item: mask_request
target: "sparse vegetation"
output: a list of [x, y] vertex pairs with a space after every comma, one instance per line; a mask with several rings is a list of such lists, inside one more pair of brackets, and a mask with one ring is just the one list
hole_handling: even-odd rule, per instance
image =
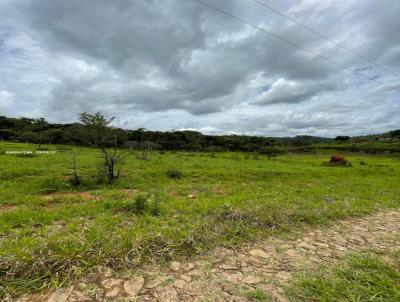
[[256, 289], [254, 290], [245, 292], [244, 295], [245, 297], [253, 299], [254, 301], [258, 301], [267, 302], [271, 301], [271, 299], [268, 293], [260, 289]]
[[294, 278], [287, 290], [287, 292], [292, 301], [330, 301], [334, 302], [351, 301], [380, 301], [391, 302], [400, 301], [400, 253], [398, 252], [383, 256], [372, 252], [360, 252], [349, 255], [332, 266], [323, 265], [319, 267], [311, 272], [307, 272]]
[[184, 174], [180, 171], [175, 169], [170, 169], [172, 170], [167, 170], [166, 173], [167, 176], [172, 179], [178, 179], [182, 177], [183, 175]]
[[125, 211], [130, 212], [135, 214], [139, 214], [139, 215], [145, 212], [149, 207], [148, 197], [145, 195], [137, 195], [133, 200], [126, 203], [123, 208], [124, 208]]

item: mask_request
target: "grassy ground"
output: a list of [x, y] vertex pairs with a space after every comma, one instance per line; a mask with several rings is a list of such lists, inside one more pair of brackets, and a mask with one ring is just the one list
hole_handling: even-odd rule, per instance
[[[138, 160], [133, 153], [129, 156], [122, 178], [113, 186], [97, 183], [96, 170], [99, 159], [96, 150], [66, 146], [46, 146], [57, 153], [52, 155], [35, 155], [31, 157], [3, 154], [8, 150], [36, 150], [37, 146], [0, 142], [0, 296], [7, 294], [16, 295], [29, 291], [60, 285], [88, 271], [96, 265], [104, 265], [117, 269], [134, 267], [148, 261], [164, 261], [176, 257], [197, 254], [221, 244], [235, 244], [241, 241], [262, 238], [273, 232], [285, 232], [307, 225], [318, 225], [349, 216], [364, 215], [380, 208], [400, 206], [400, 159], [393, 157], [350, 156], [352, 167], [329, 167], [322, 164], [329, 157], [312, 155], [285, 155], [270, 161], [266, 158], [250, 154], [218, 153], [213, 158], [211, 154], [195, 153], [152, 153], [149, 161]], [[77, 167], [84, 183], [82, 187], [74, 187], [70, 184], [73, 153], [77, 155]], [[181, 178], [170, 178], [172, 169], [182, 172]]]
[[400, 301], [400, 252], [382, 255], [371, 252], [360, 252], [349, 255], [333, 266], [321, 266], [316, 270], [297, 276], [292, 282], [287, 291], [291, 301], [327, 301], [331, 302], [340, 301], [383, 301], [387, 302], [392, 301]]

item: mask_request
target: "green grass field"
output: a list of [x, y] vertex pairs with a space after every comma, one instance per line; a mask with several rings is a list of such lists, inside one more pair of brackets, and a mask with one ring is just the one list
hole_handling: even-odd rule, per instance
[[[215, 157], [207, 153], [168, 153], [153, 152], [147, 161], [138, 159], [133, 152], [129, 155], [120, 179], [112, 186], [99, 182], [96, 171], [100, 159], [96, 150], [69, 146], [45, 146], [56, 154], [27, 156], [4, 154], [8, 150], [37, 150], [35, 145], [0, 142], [0, 297], [9, 294], [14, 295], [64, 284], [100, 265], [118, 269], [133, 268], [150, 261], [164, 262], [176, 257], [200, 254], [218, 245], [230, 245], [266, 237], [273, 233], [284, 233], [309, 225], [319, 225], [350, 216], [365, 215], [379, 209], [400, 206], [400, 162], [399, 157], [354, 155], [349, 156], [351, 167], [332, 167], [321, 164], [330, 158], [326, 155], [284, 155], [272, 160], [252, 154], [234, 153], [216, 153]], [[72, 172], [72, 156], [76, 154], [78, 172], [84, 184], [76, 188], [70, 184]]]
[[367, 251], [350, 254], [334, 265], [330, 266], [323, 265], [312, 272], [308, 272], [297, 276], [291, 283], [287, 290], [288, 294], [292, 301], [320, 301], [324, 302], [359, 301], [395, 302], [400, 300], [400, 251], [389, 253], [383, 255]]

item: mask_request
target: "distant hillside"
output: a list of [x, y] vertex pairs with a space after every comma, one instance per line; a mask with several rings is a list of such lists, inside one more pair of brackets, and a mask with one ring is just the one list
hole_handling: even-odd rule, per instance
[[393, 142], [400, 141], [400, 128], [396, 130], [390, 131], [385, 133], [359, 136], [352, 137], [351, 140], [353, 142], [370, 142], [374, 141], [389, 142]]

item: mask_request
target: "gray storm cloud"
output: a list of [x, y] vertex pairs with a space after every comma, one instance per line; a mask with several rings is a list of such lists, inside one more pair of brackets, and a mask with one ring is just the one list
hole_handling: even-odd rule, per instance
[[[206, 2], [340, 63], [363, 72], [369, 77], [375, 77], [381, 84], [368, 80], [206, 7], [195, 1], [94, 0], [82, 1], [40, 0], [0, 0], [0, 113], [15, 116], [42, 116], [51, 121], [74, 121], [78, 112], [100, 110], [109, 115], [116, 115], [130, 127], [144, 127], [157, 130], [196, 129], [211, 133], [239, 133], [263, 135], [283, 135], [312, 134], [317, 135], [358, 134], [385, 131], [400, 126], [400, 117], [392, 113], [400, 110], [400, 79], [309, 32], [250, 0], [240, 1], [227, 1], [207, 0]], [[303, 0], [263, 1], [335, 40], [395, 72], [400, 73], [400, 41], [398, 37], [400, 5], [397, 1], [363, 1]]]

